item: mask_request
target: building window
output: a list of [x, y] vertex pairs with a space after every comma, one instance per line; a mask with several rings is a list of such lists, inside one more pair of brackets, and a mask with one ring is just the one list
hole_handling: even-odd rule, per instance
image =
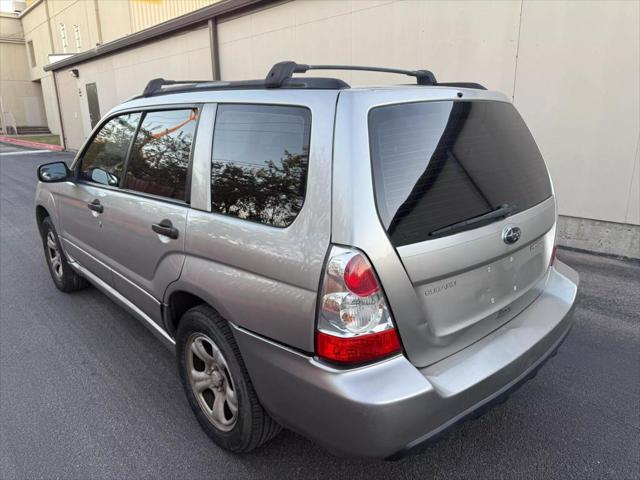
[[35, 67], [36, 65], [35, 51], [34, 50], [33, 41], [29, 40], [27, 43], [28, 54], [31, 67]]
[[81, 50], [81, 38], [80, 29], [79, 25], [74, 25], [74, 31], [76, 47], [77, 51], [80, 52]]
[[67, 39], [65, 25], [62, 23], [60, 23], [59, 26], [61, 38], [63, 53], [67, 53], [68, 44]]

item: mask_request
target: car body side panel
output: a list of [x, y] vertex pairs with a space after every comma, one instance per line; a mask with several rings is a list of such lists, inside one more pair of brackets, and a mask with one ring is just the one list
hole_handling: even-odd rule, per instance
[[101, 232], [102, 214], [92, 211], [86, 205], [96, 199], [102, 199], [104, 192], [99, 188], [90, 185], [71, 182], [49, 183], [49, 190], [56, 199], [58, 215], [58, 220], [55, 224], [65, 252], [71, 259], [83, 265], [90, 270], [103, 281], [111, 285], [113, 281], [111, 271], [105, 264], [106, 254], [99, 249], [99, 240]]
[[170, 286], [167, 294], [168, 298], [175, 291], [184, 291], [196, 295], [212, 306], [225, 318], [263, 336], [276, 339], [280, 342], [308, 352], [313, 351], [313, 321], [315, 316], [316, 292], [300, 288], [272, 278], [191, 254], [186, 259], [181, 278]]
[[[179, 277], [184, 261], [184, 249], [186, 234], [186, 220], [189, 209], [188, 205], [181, 205], [113, 189], [108, 190], [102, 202], [104, 209], [99, 248], [106, 256], [105, 262], [113, 271], [113, 286], [157, 322], [161, 322], [160, 304], [167, 285]], [[152, 231], [152, 224], [161, 222], [168, 219], [179, 232], [178, 239], [172, 239]]]
[[305, 199], [302, 209], [292, 224], [284, 229], [210, 212], [209, 205], [202, 205], [203, 200], [211, 198], [202, 189], [210, 188], [210, 174], [211, 160], [197, 157], [198, 175], [192, 182], [192, 198], [198, 203], [193, 205], [187, 220], [186, 259], [180, 279], [170, 285], [165, 295], [165, 303], [175, 291], [185, 291], [199, 296], [209, 303], [231, 322], [266, 337], [307, 352], [314, 351], [314, 332], [317, 291], [324, 261], [330, 240], [331, 212], [331, 148], [337, 91], [275, 91], [218, 92], [216, 99], [219, 103], [241, 103], [302, 106], [311, 110], [311, 131], [308, 175]]

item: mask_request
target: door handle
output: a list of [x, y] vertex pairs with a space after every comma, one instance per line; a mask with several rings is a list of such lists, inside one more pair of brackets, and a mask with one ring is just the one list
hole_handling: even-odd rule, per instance
[[152, 224], [152, 230], [157, 233], [168, 237], [173, 239], [177, 239], [179, 235], [178, 229], [173, 226], [171, 221], [167, 219], [163, 219], [160, 223], [156, 224]]
[[87, 204], [87, 206], [89, 209], [98, 213], [103, 213], [104, 209], [104, 207], [103, 207], [98, 199], [94, 199], [92, 202]]

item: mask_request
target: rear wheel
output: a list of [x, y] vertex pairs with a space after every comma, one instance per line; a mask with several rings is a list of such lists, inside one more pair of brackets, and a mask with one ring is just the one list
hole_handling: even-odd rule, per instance
[[85, 287], [87, 284], [86, 280], [75, 272], [69, 264], [61, 248], [59, 239], [52, 221], [49, 216], [42, 221], [41, 227], [41, 231], [45, 256], [53, 282], [58, 289], [66, 293], [75, 291]]
[[227, 323], [217, 312], [207, 305], [199, 305], [187, 311], [180, 320], [176, 343], [178, 369], [188, 400], [201, 426], [213, 441], [221, 447], [235, 453], [243, 453], [255, 449], [275, 436], [282, 429], [266, 412], [260, 404], [252, 385], [233, 336]]

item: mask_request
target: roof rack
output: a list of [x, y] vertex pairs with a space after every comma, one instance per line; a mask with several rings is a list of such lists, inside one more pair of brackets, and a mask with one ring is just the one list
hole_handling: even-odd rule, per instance
[[305, 73], [310, 70], [341, 70], [362, 71], [379, 72], [401, 74], [416, 77], [418, 85], [437, 85], [436, 79], [433, 73], [427, 70], [408, 70], [391, 68], [347, 65], [316, 65], [298, 64], [292, 61], [283, 61], [275, 64], [268, 73], [264, 83], [267, 88], [278, 88], [282, 86], [285, 81], [292, 78], [293, 73]]
[[[226, 81], [196, 80], [166, 80], [162, 78], [156, 78], [149, 81], [140, 97], [148, 97], [156, 95], [199, 90], [215, 90], [281, 88], [336, 89], [342, 89], [349, 88], [349, 85], [340, 79], [330, 78], [293, 77], [293, 73], [305, 73], [311, 70], [345, 70], [378, 72], [400, 74], [415, 77], [417, 85], [434, 86], [445, 86], [465, 88], [486, 89], [480, 84], [459, 82], [438, 83], [433, 73], [427, 70], [409, 70], [390, 68], [362, 66], [338, 65], [315, 65], [301, 64], [291, 61], [285, 61], [274, 64], [264, 80]], [[162, 88], [168, 86], [173, 86], [173, 88]]]
[[142, 93], [142, 97], [146, 97], [151, 96], [161, 90], [163, 86], [171, 85], [184, 84], [190, 84], [190, 85], [208, 82], [212, 82], [210, 81], [197, 80], [191, 81], [186, 80], [182, 81], [170, 80], [166, 80], [162, 78], [156, 78], [149, 81]]

